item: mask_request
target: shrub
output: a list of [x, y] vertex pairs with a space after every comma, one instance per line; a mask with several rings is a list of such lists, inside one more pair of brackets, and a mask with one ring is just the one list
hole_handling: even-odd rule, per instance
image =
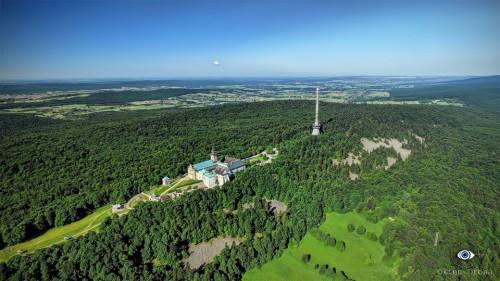
[[356, 231], [359, 235], [361, 235], [365, 234], [366, 230], [367, 229], [363, 226], [359, 226]]
[[336, 243], [336, 239], [333, 237], [330, 236], [326, 239], [326, 243], [328, 246], [335, 247]]
[[319, 270], [320, 275], [321, 274], [325, 274], [328, 270], [328, 266], [327, 264], [323, 264], [323, 266], [322, 264]]
[[340, 251], [344, 251], [346, 247], [346, 245], [344, 241], [341, 241], [339, 240], [336, 245], [337, 249]]
[[347, 226], [347, 228], [349, 232], [353, 232], [355, 229], [355, 225], [351, 223], [350, 222]]
[[328, 275], [331, 277], [335, 278], [336, 276], [336, 269], [335, 267], [331, 267], [327, 272], [327, 276]]
[[304, 263], [308, 263], [310, 261], [311, 257], [311, 255], [309, 254], [303, 254], [302, 256], [302, 260]]

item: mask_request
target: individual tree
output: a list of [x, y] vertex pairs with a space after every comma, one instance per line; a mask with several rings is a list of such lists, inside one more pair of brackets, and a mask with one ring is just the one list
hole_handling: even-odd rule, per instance
[[356, 228], [356, 233], [360, 235], [362, 235], [366, 233], [366, 229], [365, 227], [361, 225], [362, 226], [358, 226], [357, 230]]
[[355, 225], [351, 223], [350, 222], [347, 226], [347, 230], [350, 232], [353, 232], [355, 229]]

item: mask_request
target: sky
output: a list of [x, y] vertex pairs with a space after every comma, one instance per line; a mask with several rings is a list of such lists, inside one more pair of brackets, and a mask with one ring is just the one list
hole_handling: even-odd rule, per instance
[[180, 1], [138, 0], [42, 0], [36, 1], [12, 0], [0, 0], [0, 80], [85, 79], [132, 79], [254, 77], [373, 75], [485, 75], [500, 74], [500, 0], [369, 1], [274, 0], [184, 0]]

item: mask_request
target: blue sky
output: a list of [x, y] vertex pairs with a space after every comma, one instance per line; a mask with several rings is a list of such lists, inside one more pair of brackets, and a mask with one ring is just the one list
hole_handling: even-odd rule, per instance
[[[106, 0], [68, 1], [48, 0], [42, 1], [0, 0], [0, 79], [146, 78], [231, 77], [373, 75], [487, 75], [500, 73], [500, 1], [492, 0], [377, 1], [263, 0], [135, 1]], [[216, 59], [220, 65], [212, 64]]]

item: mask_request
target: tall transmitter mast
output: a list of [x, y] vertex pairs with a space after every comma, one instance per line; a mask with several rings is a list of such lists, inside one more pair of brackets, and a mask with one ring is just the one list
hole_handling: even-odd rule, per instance
[[315, 117], [315, 121], [312, 127], [312, 134], [313, 136], [317, 136], [321, 134], [321, 125], [319, 122], [319, 88], [316, 88], [316, 102]]

